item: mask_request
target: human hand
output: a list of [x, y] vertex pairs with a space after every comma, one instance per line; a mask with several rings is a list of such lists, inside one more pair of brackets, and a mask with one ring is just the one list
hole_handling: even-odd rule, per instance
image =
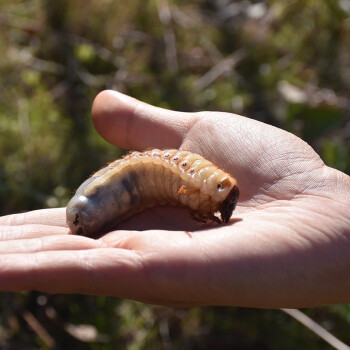
[[118, 231], [111, 232], [98, 240], [69, 235], [66, 227], [64, 208], [37, 211], [0, 218], [0, 291], [15, 291], [34, 289], [47, 292], [97, 294], [133, 299], [153, 303], [177, 306], [214, 305], [230, 305], [266, 308], [311, 306], [327, 303], [349, 302], [350, 278], [350, 177], [326, 166], [310, 146], [292, 134], [265, 124], [236, 115], [214, 112], [188, 113], [175, 112], [156, 108], [115, 92], [103, 92], [96, 98], [93, 108], [94, 125], [105, 139], [121, 148], [139, 150], [150, 148], [178, 148], [199, 153], [237, 178], [241, 196], [230, 223], [226, 225], [204, 227], [192, 221], [185, 209], [161, 207], [148, 210], [124, 222]]

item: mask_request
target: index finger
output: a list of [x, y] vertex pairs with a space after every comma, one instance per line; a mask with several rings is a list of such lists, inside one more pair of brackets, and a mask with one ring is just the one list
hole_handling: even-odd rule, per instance
[[67, 227], [66, 223], [66, 219], [65, 208], [54, 208], [52, 209], [46, 209], [36, 210], [28, 212], [16, 214], [12, 214], [0, 217], [0, 226], [17, 226], [31, 224], [38, 224], [52, 226]]

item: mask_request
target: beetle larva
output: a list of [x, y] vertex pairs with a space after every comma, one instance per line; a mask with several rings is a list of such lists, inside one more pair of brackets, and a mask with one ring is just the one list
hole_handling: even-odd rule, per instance
[[[146, 208], [164, 204], [183, 205], [191, 208], [196, 219], [203, 221], [214, 221], [227, 224], [236, 205], [239, 195], [239, 190], [235, 178], [201, 156], [187, 151], [154, 149], [143, 153], [137, 152], [130, 153], [123, 158], [115, 161], [97, 172], [80, 186], [68, 204], [66, 211], [68, 225], [72, 233], [92, 237], [106, 232], [122, 221], [134, 214]], [[221, 220], [213, 213], [220, 212]]]

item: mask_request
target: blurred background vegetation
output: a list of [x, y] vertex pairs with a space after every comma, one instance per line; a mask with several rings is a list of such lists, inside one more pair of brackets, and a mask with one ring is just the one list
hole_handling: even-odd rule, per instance
[[[1, 215], [40, 208], [64, 206], [75, 188], [92, 172], [120, 155], [121, 151], [103, 141], [93, 129], [90, 118], [90, 108], [96, 93], [107, 88], [115, 89], [158, 106], [182, 111], [217, 110], [242, 114], [293, 132], [311, 144], [327, 164], [350, 174], [350, 0], [291, 0], [287, 1], [209, 0], [127, 0], [76, 0], [0, 0], [0, 211]], [[218, 307], [173, 309], [102, 297], [49, 295], [32, 292], [19, 294], [0, 293], [0, 349], [46, 349], [51, 348], [102, 349], [329, 349], [329, 345], [280, 310], [271, 311]], [[304, 311], [341, 340], [350, 344], [350, 309], [348, 305], [334, 305]]]

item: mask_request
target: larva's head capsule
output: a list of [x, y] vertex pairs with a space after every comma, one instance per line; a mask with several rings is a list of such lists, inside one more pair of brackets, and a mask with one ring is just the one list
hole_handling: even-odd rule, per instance
[[221, 202], [219, 206], [219, 210], [221, 215], [221, 219], [223, 223], [228, 223], [233, 211], [235, 208], [237, 204], [239, 196], [239, 191], [238, 186], [234, 185], [227, 196], [224, 201]]

